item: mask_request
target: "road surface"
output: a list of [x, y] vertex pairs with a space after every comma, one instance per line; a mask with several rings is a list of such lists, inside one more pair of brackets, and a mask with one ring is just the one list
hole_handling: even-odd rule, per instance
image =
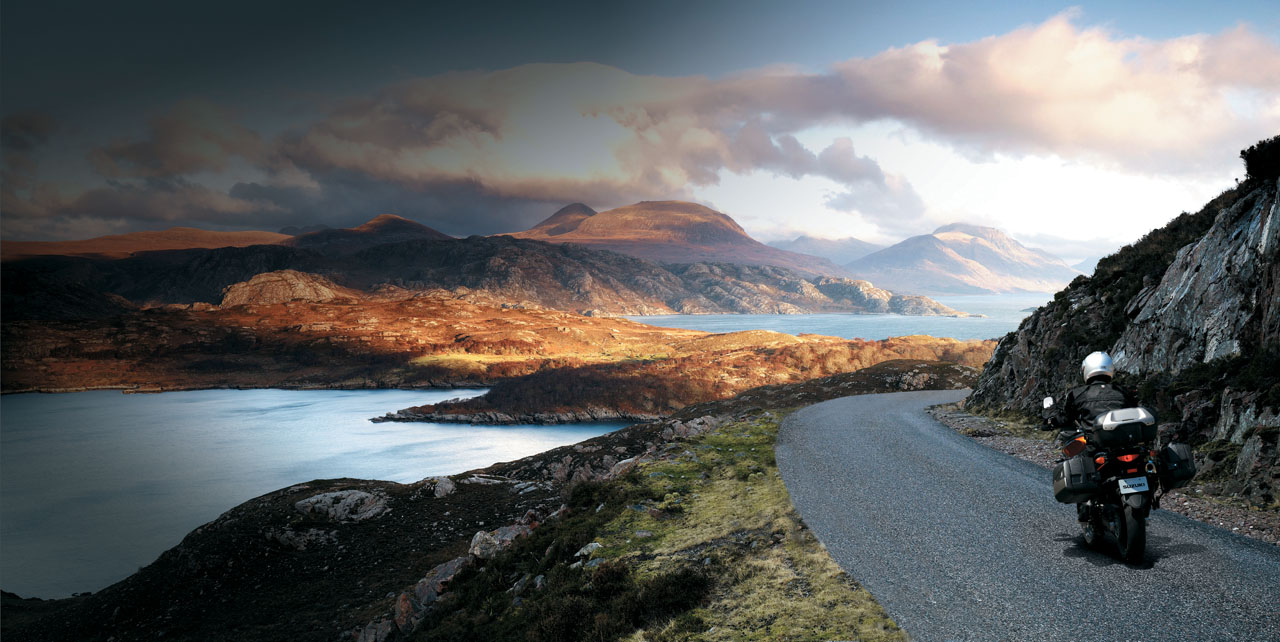
[[1280, 547], [1245, 538], [1166, 511], [1155, 511], [1148, 523], [1148, 547], [1144, 564], [1129, 566], [1115, 556], [1114, 546], [1095, 549], [1084, 545], [1072, 506], [1057, 503], [1052, 496], [1050, 471], [983, 446], [941, 425], [923, 411], [927, 406], [960, 400], [967, 391], [928, 391], [847, 397], [817, 404], [794, 413], [782, 424], [777, 447], [777, 463], [797, 510], [842, 568], [870, 591], [901, 627], [916, 640], [1280, 640]]

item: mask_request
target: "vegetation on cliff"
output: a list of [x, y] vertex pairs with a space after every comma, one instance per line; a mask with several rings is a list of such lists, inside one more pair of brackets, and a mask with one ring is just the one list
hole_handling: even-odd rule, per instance
[[1090, 351], [1109, 350], [1117, 360], [1118, 382], [1136, 389], [1144, 405], [1155, 408], [1164, 434], [1175, 433], [1195, 445], [1203, 479], [1218, 481], [1205, 489], [1241, 498], [1255, 506], [1278, 506], [1276, 478], [1280, 468], [1280, 290], [1280, 221], [1277, 209], [1277, 181], [1266, 159], [1280, 151], [1280, 138], [1272, 138], [1241, 153], [1249, 165], [1250, 179], [1216, 197], [1196, 213], [1186, 213], [1101, 261], [1092, 277], [1080, 277], [1001, 340], [966, 406], [975, 410], [1036, 414], [1042, 396], [1056, 396], [1078, 383], [1079, 363]]

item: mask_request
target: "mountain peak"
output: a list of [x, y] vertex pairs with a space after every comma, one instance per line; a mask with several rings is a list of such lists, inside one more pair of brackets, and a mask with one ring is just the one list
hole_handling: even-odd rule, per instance
[[554, 236], [573, 231], [580, 225], [582, 221], [597, 214], [595, 210], [580, 202], [565, 206], [537, 225], [531, 230], [540, 230], [547, 235]]
[[454, 240], [452, 237], [415, 221], [393, 214], [382, 214], [356, 227], [337, 229], [325, 229], [293, 237], [283, 243], [290, 246], [317, 249], [329, 252], [349, 253], [379, 244], [412, 240]]
[[1007, 234], [997, 228], [961, 222], [955, 222], [937, 228], [933, 233], [935, 235], [949, 233], [958, 233], [967, 234], [973, 236], [991, 239], [996, 238], [1007, 238]]
[[932, 233], [909, 238], [897, 244], [846, 265], [855, 275], [894, 291], [919, 294], [965, 294], [1011, 292], [1052, 292], [1078, 276], [1078, 272], [1048, 253], [1026, 247], [999, 229], [966, 223], [952, 223], [938, 228]]
[[598, 213], [580, 202], [563, 208], [533, 228], [509, 236], [561, 243], [574, 243], [668, 263], [721, 262], [748, 265], [775, 265], [813, 274], [845, 275], [840, 268], [823, 259], [781, 250], [763, 244], [750, 237], [742, 227], [728, 215], [700, 204], [682, 201], [644, 201]]

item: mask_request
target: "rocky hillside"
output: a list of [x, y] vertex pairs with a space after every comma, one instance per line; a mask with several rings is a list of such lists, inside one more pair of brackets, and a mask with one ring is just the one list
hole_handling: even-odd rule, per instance
[[1053, 292], [1081, 274], [1059, 259], [1040, 250], [1025, 247], [998, 229], [960, 223], [939, 227], [931, 234], [913, 237], [845, 265], [855, 275], [892, 290], [917, 294], [967, 294], [1029, 292]]
[[362, 298], [360, 293], [345, 289], [320, 276], [289, 270], [280, 270], [256, 275], [248, 281], [234, 284], [224, 289], [221, 305], [227, 307], [242, 305], [269, 305], [294, 301], [317, 303], [325, 303], [339, 301], [354, 303]]
[[1179, 432], [1196, 446], [1203, 477], [1218, 480], [1215, 490], [1263, 506], [1276, 506], [1280, 463], [1277, 457], [1277, 439], [1280, 435], [1280, 214], [1277, 210], [1277, 178], [1256, 176], [1217, 197], [1196, 214], [1185, 214], [1099, 262], [1092, 277], [1079, 277], [1001, 341], [968, 403], [970, 408], [1035, 413], [1043, 396], [1057, 396], [1079, 381], [1079, 363], [1090, 351], [1106, 350], [1115, 356], [1121, 382], [1135, 388], [1144, 404], [1156, 408], [1163, 433]]
[[679, 201], [646, 201], [598, 213], [580, 202], [567, 206], [531, 229], [510, 236], [559, 243], [574, 243], [598, 249], [604, 249], [662, 263], [681, 263], [702, 262], [777, 266], [809, 275], [849, 276], [845, 270], [825, 259], [783, 250], [760, 243], [751, 237], [729, 216], [698, 204]]
[[[830, 277], [809, 277], [783, 268], [709, 264], [662, 265], [612, 252], [498, 236], [443, 240], [403, 240], [339, 253], [333, 247], [352, 249], [359, 245], [323, 245], [307, 248], [278, 245], [141, 253], [117, 260], [80, 257], [46, 256], [4, 263], [2, 284], [6, 319], [70, 319], [101, 315], [101, 307], [92, 300], [114, 294], [136, 305], [220, 303], [226, 288], [268, 272], [286, 270], [319, 275], [342, 287], [368, 292], [389, 286], [416, 291], [443, 289], [463, 292], [483, 291], [518, 305], [537, 305], [581, 312], [619, 314], [844, 312], [955, 315], [959, 312], [922, 297], [899, 296], [860, 281]], [[351, 230], [328, 230], [314, 234], [345, 233]]]

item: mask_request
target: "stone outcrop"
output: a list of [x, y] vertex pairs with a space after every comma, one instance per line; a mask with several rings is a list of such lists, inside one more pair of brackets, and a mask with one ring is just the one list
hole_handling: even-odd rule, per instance
[[305, 273], [294, 270], [280, 270], [256, 275], [247, 281], [230, 285], [224, 290], [221, 306], [226, 307], [241, 305], [267, 305], [297, 301], [315, 303], [325, 303], [341, 300], [356, 301], [359, 295], [338, 286], [329, 280], [318, 275]]
[[[1081, 277], [1026, 319], [1017, 331], [1002, 339], [969, 400], [969, 408], [1037, 413], [1043, 396], [1057, 396], [1079, 381], [1079, 360], [1094, 350], [1107, 350], [1114, 356], [1120, 381], [1139, 391], [1143, 404], [1157, 409], [1166, 433], [1174, 433], [1219, 458], [1202, 460], [1205, 475], [1223, 475], [1222, 490], [1262, 505], [1274, 503], [1276, 490], [1274, 433], [1280, 426], [1280, 215], [1277, 204], [1278, 182], [1252, 180], [1218, 197], [1197, 214], [1186, 214], [1100, 262], [1092, 278]], [[1239, 465], [1229, 471], [1218, 463], [1232, 461]]]
[[378, 494], [357, 490], [344, 490], [320, 494], [295, 502], [295, 508], [302, 514], [320, 516], [336, 522], [357, 522], [375, 518], [389, 511], [386, 497]]

